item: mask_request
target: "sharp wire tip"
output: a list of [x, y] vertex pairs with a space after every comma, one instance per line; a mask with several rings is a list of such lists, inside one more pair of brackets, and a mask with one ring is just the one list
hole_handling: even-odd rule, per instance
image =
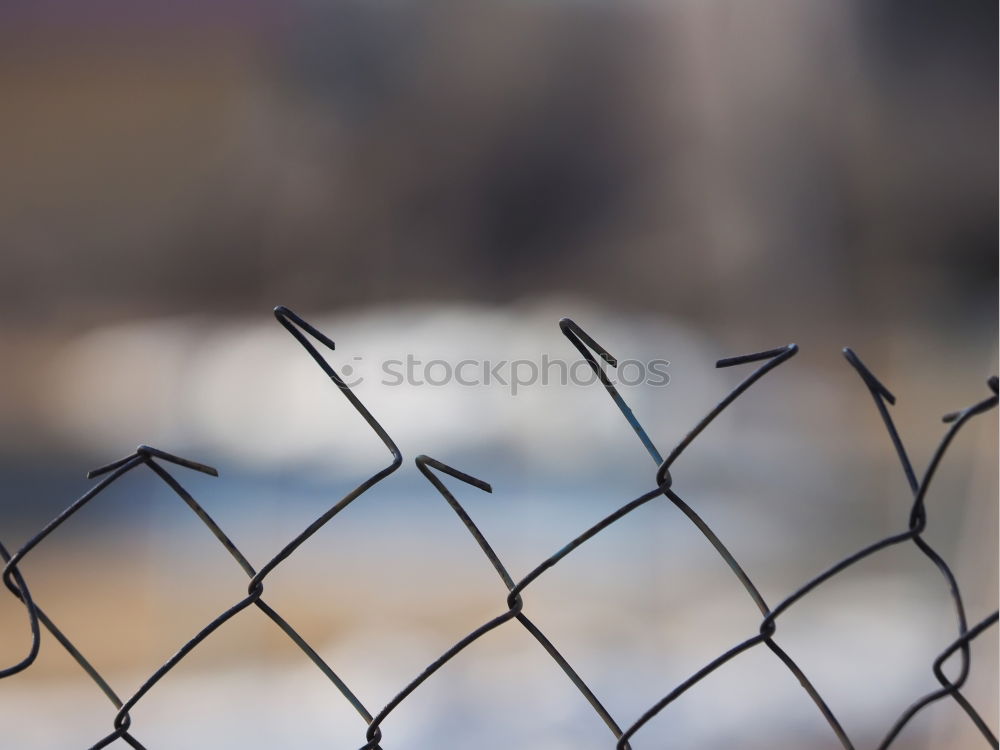
[[845, 347], [842, 352], [849, 363], [856, 371], [872, 392], [880, 394], [890, 405], [895, 405], [896, 399], [892, 392], [877, 378], [854, 351], [849, 347]]

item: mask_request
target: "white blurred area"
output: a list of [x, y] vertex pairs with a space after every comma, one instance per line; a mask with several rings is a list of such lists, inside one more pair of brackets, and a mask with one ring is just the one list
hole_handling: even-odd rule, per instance
[[[373, 713], [462, 635], [504, 610], [505, 589], [458, 520], [412, 463], [423, 452], [492, 483], [492, 496], [447, 480], [517, 580], [586, 527], [653, 486], [654, 464], [600, 386], [527, 386], [514, 397], [505, 387], [380, 385], [377, 364], [386, 359], [507, 359], [578, 355], [556, 325], [567, 314], [620, 359], [669, 359], [670, 385], [621, 388], [663, 454], [750, 369], [715, 370], [715, 359], [788, 342], [721, 340], [665, 316], [631, 315], [565, 297], [510, 306], [428, 305], [304, 316], [338, 344], [327, 356], [336, 369], [350, 363], [364, 379], [355, 391], [400, 445], [404, 467], [348, 507], [267, 578], [264, 598], [298, 628]], [[99, 328], [54, 347], [40, 385], [50, 395], [41, 421], [75, 461], [104, 463], [144, 442], [219, 467], [220, 479], [174, 471], [257, 567], [347, 491], [389, 462], [386, 450], [296, 342], [265, 310], [255, 318], [169, 318]], [[908, 491], [867, 391], [839, 354], [801, 340], [802, 353], [765, 377], [696, 440], [674, 469], [675, 489], [705, 518], [739, 558], [771, 605], [844, 555], [906, 526]], [[756, 632], [760, 616], [722, 561], [678, 510], [656, 500], [615, 524], [533, 583], [525, 593], [525, 609], [624, 725], [715, 656]], [[22, 567], [37, 601], [125, 695], [203, 625], [242, 597], [247, 580], [195, 517], [147, 473], [136, 473], [46, 540]], [[859, 747], [873, 747], [906, 705], [935, 687], [930, 664], [956, 633], [947, 587], [934, 567], [910, 544], [861, 563], [794, 606], [780, 621], [777, 639], [814, 681]], [[222, 627], [145, 697], [133, 714], [136, 736], [150, 747], [270, 748], [275, 746], [357, 748], [364, 740], [364, 725], [328, 681], [253, 607]], [[386, 748], [609, 748], [612, 736], [556, 666], [517, 623], [508, 623], [467, 649], [394, 712], [383, 726]], [[836, 748], [836, 740], [795, 680], [767, 650], [757, 647], [694, 688], [636, 736], [635, 748]], [[996, 607], [996, 421], [992, 414], [975, 421], [957, 441], [928, 499], [930, 540], [955, 567], [973, 623]], [[0, 684], [0, 731], [10, 747], [64, 749], [109, 732], [115, 711], [48, 636], [37, 666]], [[939, 415], [985, 395], [981, 377], [916, 369], [897, 356], [889, 373], [873, 366], [900, 398], [894, 410], [918, 468], [943, 430]], [[915, 719], [894, 748], [976, 748], [986, 744], [956, 705], [944, 700]], [[995, 727], [997, 635], [979, 638], [966, 694]], [[23, 610], [8, 596], [0, 602], [0, 658], [11, 663], [27, 646]], [[22, 503], [23, 535], [48, 520]], [[33, 493], [70, 492], [37, 479]]]
[[[523, 385], [511, 394], [509, 366], [498, 371], [509, 382], [469, 387], [452, 380], [444, 385], [392, 384], [382, 368], [386, 360], [443, 360], [453, 365], [468, 359], [494, 364], [521, 359], [539, 363], [543, 355], [570, 364], [583, 360], [558, 329], [558, 321], [568, 310], [621, 360], [668, 359], [677, 375], [668, 386], [620, 387], [642, 416], [660, 423], [691, 424], [727, 383], [712, 367], [719, 353], [679, 321], [653, 317], [628, 317], [573, 300], [539, 302], [512, 309], [467, 304], [397, 306], [308, 319], [335, 340], [337, 351], [320, 350], [337, 370], [347, 364], [358, 395], [408, 454], [436, 451], [435, 455], [489, 451], [515, 457], [532, 470], [558, 474], [569, 469], [611, 465], [620, 455], [608, 454], [609, 444], [600, 437], [627, 427], [618, 412], [600, 399], [599, 386], [559, 383]], [[114, 455], [154, 435], [165, 445], [206, 451], [221, 462], [266, 469], [295, 468], [330, 475], [383, 459], [386, 451], [334, 387], [324, 387], [327, 379], [305, 352], [273, 318], [262, 314], [259, 319], [221, 320], [204, 317], [144, 321], [98, 328], [73, 340], [54, 354], [44, 421], [72, 449], [95, 455]], [[482, 377], [482, 366], [465, 368], [464, 378]], [[440, 378], [444, 368], [435, 367], [430, 375]], [[555, 382], [558, 367], [549, 371]]]

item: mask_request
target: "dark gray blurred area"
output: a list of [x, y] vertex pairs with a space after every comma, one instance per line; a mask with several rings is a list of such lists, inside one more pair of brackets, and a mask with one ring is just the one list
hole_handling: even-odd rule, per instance
[[869, 316], [877, 327], [912, 318], [996, 327], [997, 7], [989, 2], [691, 2], [476, 2], [184, 3], [144, 10], [119, 2], [88, 4], [88, 11], [51, 2], [9, 8], [3, 25], [0, 216], [5, 235], [0, 300], [8, 328], [43, 323], [57, 328], [182, 311], [256, 311], [280, 301], [318, 309], [410, 299], [505, 301], [566, 289], [621, 306], [758, 326], [793, 317], [804, 327], [849, 328]]

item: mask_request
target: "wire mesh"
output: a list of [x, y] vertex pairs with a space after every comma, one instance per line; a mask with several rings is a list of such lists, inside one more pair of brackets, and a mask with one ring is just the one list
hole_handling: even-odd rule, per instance
[[[214, 468], [142, 444], [132, 454], [88, 473], [99, 481], [11, 555], [0, 543], [4, 585], [24, 606], [31, 635], [29, 652], [17, 663], [0, 670], [0, 678], [10, 677], [31, 667], [39, 653], [43, 626], [80, 666], [116, 709], [111, 732], [88, 746], [101, 749], [119, 740], [142, 749], [129, 712], [192, 651], [241, 611], [254, 606], [270, 619], [314, 664], [355, 710], [366, 726], [361, 750], [379, 750], [383, 742], [382, 723], [422, 684], [476, 640], [511, 621], [517, 621], [541, 645], [607, 727], [618, 750], [631, 748], [630, 741], [649, 721], [687, 691], [728, 662], [763, 644], [800, 683], [840, 744], [847, 750], [856, 747], [824, 698], [795, 661], [776, 641], [780, 616], [832, 578], [866, 558], [899, 544], [912, 543], [932, 562], [950, 590], [955, 616], [955, 639], [929, 661], [940, 687], [911, 704], [892, 724], [877, 748], [888, 749], [915, 715], [934, 702], [950, 697], [994, 749], [999, 746], [994, 732], [961, 691], [971, 670], [971, 642], [998, 622], [998, 611], [970, 625], [958, 582], [944, 558], [923, 538], [928, 522], [925, 502], [932, 480], [956, 435], [968, 421], [998, 405], [998, 377], [987, 380], [992, 395], [942, 419], [948, 426], [923, 473], [918, 477], [890, 414], [895, 398], [850, 348], [842, 352], [873, 398], [913, 497], [909, 517], [900, 531], [869, 545], [834, 564], [772, 606], [767, 603], [743, 567], [709, 525], [673, 488], [672, 469], [688, 447], [721, 413], [767, 373], [790, 360], [799, 351], [795, 344], [717, 361], [717, 368], [756, 364], [756, 368], [699, 421], [664, 459], [643, 427], [609, 379], [603, 366], [617, 367], [617, 360], [572, 320], [562, 319], [560, 329], [590, 366], [656, 466], [654, 486], [581, 533], [516, 581], [466, 510], [441, 479], [442, 474], [489, 493], [491, 485], [427, 455], [417, 456], [415, 465], [457, 515], [508, 589], [504, 612], [479, 626], [444, 652], [402, 688], [385, 706], [373, 714], [325, 660], [264, 598], [264, 579], [340, 512], [402, 466], [404, 460], [396, 444], [313, 343], [334, 350], [333, 341], [289, 309], [280, 306], [274, 310], [278, 322], [298, 341], [383, 443], [392, 461], [334, 503], [257, 570], [202, 506], [167, 469], [168, 465], [218, 476]], [[663, 497], [677, 507], [714, 548], [762, 614], [758, 631], [709, 662], [628, 723], [615, 719], [587, 683], [526, 613], [521, 594], [542, 575], [588, 541], [644, 504]], [[249, 578], [245, 595], [204, 626], [124, 700], [33, 598], [18, 565], [59, 527], [127, 473], [144, 465], [193, 511]], [[942, 666], [957, 652], [961, 662], [956, 678], [946, 676]]]

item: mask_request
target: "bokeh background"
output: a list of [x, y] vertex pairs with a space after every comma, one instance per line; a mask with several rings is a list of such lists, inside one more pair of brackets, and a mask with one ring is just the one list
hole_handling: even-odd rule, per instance
[[[293, 307], [338, 342], [330, 361], [364, 376], [356, 391], [402, 448], [405, 466], [337, 517], [267, 580], [266, 597], [318, 650], [373, 712], [460, 636], [504, 610], [505, 589], [458, 520], [411, 463], [423, 452], [492, 482], [494, 495], [454, 488], [516, 578], [608, 512], [653, 486], [653, 464], [600, 387], [383, 387], [377, 369], [384, 359], [572, 357], [556, 321], [570, 315], [618, 357], [669, 359], [670, 385], [622, 389], [663, 453], [741, 377], [712, 367], [716, 358], [798, 342], [801, 353], [762, 381], [698, 439], [674, 470], [675, 488], [716, 528], [772, 603], [841, 557], [907, 524], [909, 492], [869, 395], [839, 351], [850, 344], [899, 398], [893, 412], [919, 471], [943, 430], [939, 416], [986, 396], [984, 378], [997, 371], [997, 4], [982, 2], [664, 0], [656, 2], [322, 0], [293, 2], [65, 3], [5, 3], [0, 13], [0, 347], [0, 542], [15, 549], [89, 486], [82, 473], [148, 443], [219, 467], [221, 478], [176, 473], [257, 566], [388, 458], [376, 438], [269, 313], [276, 303]], [[757, 610], [707, 543], [674, 507], [655, 501], [617, 524], [530, 586], [525, 608], [626, 726], [677, 683], [758, 628]], [[128, 694], [206, 622], [242, 597], [247, 579], [187, 508], [146, 472], [136, 472], [55, 532], [22, 565], [35, 598], [122, 694]], [[936, 686], [930, 664], [956, 631], [945, 582], [913, 546], [902, 546], [864, 562], [801, 602], [780, 620], [778, 641], [802, 664], [859, 747], [873, 747], [908, 703]], [[133, 710], [135, 735], [151, 748], [359, 747], [366, 729], [334, 687], [253, 607], [204, 643]], [[510, 623], [469, 648], [397, 709], [383, 726], [386, 748], [612, 748], [613, 739], [569, 682], [522, 629]], [[762, 648], [743, 655], [689, 692], [636, 735], [635, 748], [837, 748], [836, 740], [792, 677]], [[973, 622], [997, 608], [997, 427], [993, 414], [967, 426], [929, 493], [929, 539], [955, 568]], [[36, 665], [0, 683], [0, 737], [5, 748], [86, 747], [110, 730], [115, 709], [49, 636]], [[979, 748], [987, 744], [953, 702], [942, 701], [917, 717], [896, 748]], [[977, 639], [967, 695], [997, 730], [996, 631]], [[30, 644], [23, 609], [10, 595], [0, 601], [0, 664], [16, 662]]]

